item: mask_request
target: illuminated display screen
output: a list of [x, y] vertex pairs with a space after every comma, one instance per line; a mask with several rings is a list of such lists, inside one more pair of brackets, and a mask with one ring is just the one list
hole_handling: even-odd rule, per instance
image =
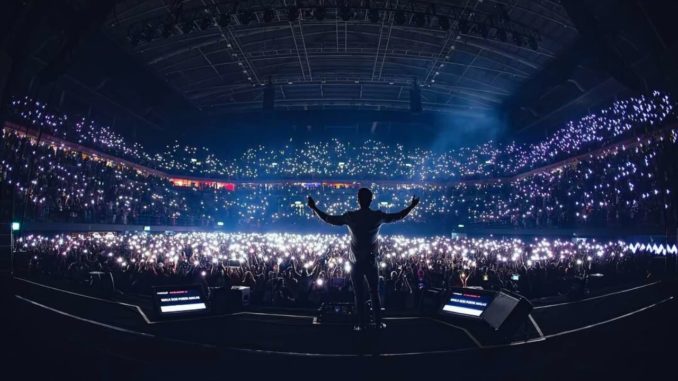
[[443, 308], [444, 312], [452, 313], [466, 316], [479, 317], [485, 310], [494, 298], [494, 295], [490, 293], [474, 292], [464, 290], [462, 291], [458, 291], [452, 292]]
[[206, 311], [207, 307], [204, 300], [201, 292], [199, 286], [193, 286], [195, 287], [155, 289], [156, 302], [159, 308], [161, 314], [185, 313]]

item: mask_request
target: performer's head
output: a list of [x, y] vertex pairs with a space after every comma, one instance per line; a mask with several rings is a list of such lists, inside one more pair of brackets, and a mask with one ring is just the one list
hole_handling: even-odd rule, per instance
[[361, 208], [362, 209], [368, 209], [373, 199], [373, 194], [371, 190], [367, 188], [360, 188], [358, 192], [358, 201]]

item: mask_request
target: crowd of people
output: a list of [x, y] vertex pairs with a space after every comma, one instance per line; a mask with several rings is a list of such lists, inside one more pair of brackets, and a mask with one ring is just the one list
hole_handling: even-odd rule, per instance
[[177, 187], [165, 178], [79, 152], [23, 136], [10, 129], [4, 129], [0, 146], [0, 191], [4, 200], [12, 200], [17, 218], [50, 222], [77, 222], [118, 224], [215, 226], [225, 224], [225, 228], [254, 229], [273, 226], [304, 226], [312, 223], [313, 215], [305, 207], [305, 197], [312, 194], [331, 215], [356, 208], [355, 194], [359, 186], [369, 186], [375, 194], [375, 206], [385, 211], [394, 211], [404, 207], [413, 194], [425, 200], [406, 223], [411, 224], [437, 223], [446, 226], [461, 224], [524, 227], [624, 226], [632, 223], [638, 226], [661, 228], [675, 226], [678, 212], [676, 199], [678, 154], [676, 150], [677, 130], [667, 130], [653, 133], [576, 160], [566, 161], [557, 166], [508, 179], [484, 182], [471, 180], [449, 183], [388, 182], [310, 183], [289, 182], [237, 184], [233, 189], [204, 187]]
[[130, 142], [107, 126], [100, 126], [89, 120], [50, 111], [46, 104], [29, 98], [15, 99], [12, 103], [12, 117], [19, 123], [27, 125], [58, 137], [134, 161], [150, 167], [176, 174], [238, 180], [251, 179], [354, 179], [359, 180], [395, 179], [417, 181], [492, 178], [510, 176], [591, 150], [620, 139], [657, 129], [664, 123], [675, 118], [673, 101], [665, 94], [655, 91], [650, 94], [617, 101], [609, 107], [566, 124], [544, 139], [531, 143], [499, 143], [491, 141], [480, 145], [441, 151], [419, 147], [406, 147], [400, 144], [392, 145], [372, 140], [356, 143], [334, 139], [323, 142], [291, 142], [278, 146], [257, 145], [221, 158], [207, 147], [194, 147], [176, 143], [168, 146], [161, 152], [152, 153], [138, 142]]
[[[357, 188], [370, 187], [375, 195], [374, 207], [387, 211], [401, 210], [415, 194], [423, 201], [402, 224], [443, 227], [447, 231], [466, 224], [515, 227], [632, 227], [674, 232], [678, 221], [678, 149], [678, 128], [667, 123], [675, 118], [672, 101], [664, 94], [655, 93], [616, 102], [611, 107], [571, 123], [536, 143], [487, 144], [441, 152], [371, 141], [358, 145], [337, 140], [273, 148], [256, 146], [227, 161], [204, 148], [171, 145], [164, 153], [149, 154], [140, 143], [131, 144], [109, 128], [100, 127], [85, 119], [74, 119], [47, 111], [47, 106], [27, 98], [14, 101], [15, 120], [40, 131], [37, 137], [10, 126], [3, 128], [0, 144], [0, 193], [4, 208], [20, 221], [71, 222], [148, 225], [180, 225], [230, 228], [241, 233], [95, 233], [21, 236], [17, 242], [26, 273], [38, 277], [61, 279], [82, 285], [91, 282], [92, 272], [111, 273], [119, 292], [148, 294], [152, 285], [199, 282], [206, 287], [250, 286], [255, 304], [282, 306], [313, 306], [324, 300], [350, 300], [352, 296], [346, 236], [248, 233], [274, 227], [289, 231], [296, 226], [320, 228], [304, 202], [309, 194], [331, 215], [355, 209]], [[676, 247], [660, 249], [617, 241], [532, 240], [433, 236], [422, 238], [390, 235], [380, 239], [380, 291], [387, 308], [400, 309], [418, 306], [423, 290], [433, 287], [478, 286], [491, 289], [508, 288], [532, 298], [571, 292], [573, 285], [586, 283], [594, 273], [609, 282], [635, 280], [651, 276], [653, 254], [675, 253]], [[168, 177], [160, 171], [235, 180], [232, 187], [179, 186]], [[91, 149], [82, 150], [50, 140], [40, 140], [41, 132]], [[103, 157], [92, 148], [115, 157]], [[146, 166], [131, 165], [120, 158]]]
[[[92, 233], [44, 235], [28, 234], [17, 239], [19, 272], [37, 278], [71, 283], [75, 286], [86, 286], [92, 282], [92, 272], [112, 273], [116, 291], [123, 293], [149, 295], [153, 286], [169, 284], [200, 283], [207, 289], [238, 285], [250, 287], [253, 304], [280, 306], [314, 306], [326, 300], [351, 300], [352, 292], [350, 278], [351, 264], [346, 258], [348, 239], [347, 235], [256, 233]], [[584, 285], [595, 280], [606, 284], [642, 280], [653, 276], [652, 260], [658, 255], [676, 252], [676, 247], [631, 244], [621, 241], [600, 242], [595, 240], [476, 238], [438, 236], [408, 237], [395, 235], [380, 237], [379, 274], [379, 291], [387, 309], [397, 310], [418, 307], [423, 291], [432, 288], [480, 286], [486, 289], [511, 289], [531, 298], [571, 293], [575, 285]]]

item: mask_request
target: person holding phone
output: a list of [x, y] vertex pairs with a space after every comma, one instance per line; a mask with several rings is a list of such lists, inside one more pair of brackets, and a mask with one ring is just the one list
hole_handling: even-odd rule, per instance
[[347, 225], [351, 238], [349, 260], [351, 264], [351, 279], [353, 284], [355, 305], [358, 320], [354, 329], [358, 332], [367, 328], [367, 315], [365, 309], [365, 280], [367, 280], [374, 318], [377, 328], [385, 328], [385, 324], [381, 320], [381, 305], [378, 293], [378, 267], [376, 259], [379, 252], [378, 241], [379, 230], [382, 224], [394, 222], [403, 219], [419, 204], [419, 198], [413, 197], [408, 207], [396, 213], [386, 213], [382, 211], [370, 209], [370, 205], [373, 199], [373, 192], [367, 188], [359, 188], [358, 197], [359, 210], [348, 211], [341, 215], [330, 215], [319, 209], [312, 197], [308, 196], [307, 203], [317, 216], [325, 222], [337, 226]]

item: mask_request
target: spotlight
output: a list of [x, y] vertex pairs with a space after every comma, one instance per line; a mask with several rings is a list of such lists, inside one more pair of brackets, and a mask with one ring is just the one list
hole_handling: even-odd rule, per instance
[[295, 6], [291, 6], [293, 7], [288, 8], [288, 20], [292, 22], [296, 21], [298, 19], [299, 15], [299, 8]]
[[438, 23], [441, 29], [445, 31], [448, 31], [450, 28], [450, 23], [449, 19], [445, 16], [438, 16]]
[[400, 11], [396, 11], [395, 15], [394, 16], [394, 22], [398, 25], [402, 25], [404, 24], [406, 20], [404, 12]]
[[264, 10], [263, 15], [263, 19], [265, 23], [268, 23], [272, 22], [275, 16], [275, 14], [273, 10], [269, 8], [269, 9]]
[[415, 25], [418, 27], [422, 27], [424, 26], [426, 21], [425, 16], [424, 14], [419, 13], [415, 13], [413, 18], [414, 20]]
[[376, 9], [369, 9], [368, 12], [368, 19], [373, 23], [377, 23], [380, 19], [379, 11]]
[[218, 19], [218, 25], [223, 28], [225, 28], [230, 24], [231, 18], [229, 14], [221, 14]]
[[353, 12], [350, 7], [344, 6], [342, 6], [339, 11], [340, 16], [343, 21], [348, 21], [352, 18], [353, 14]]
[[325, 18], [326, 12], [325, 8], [323, 7], [317, 7], [313, 12], [313, 14], [316, 19], [316, 20], [321, 21]]

